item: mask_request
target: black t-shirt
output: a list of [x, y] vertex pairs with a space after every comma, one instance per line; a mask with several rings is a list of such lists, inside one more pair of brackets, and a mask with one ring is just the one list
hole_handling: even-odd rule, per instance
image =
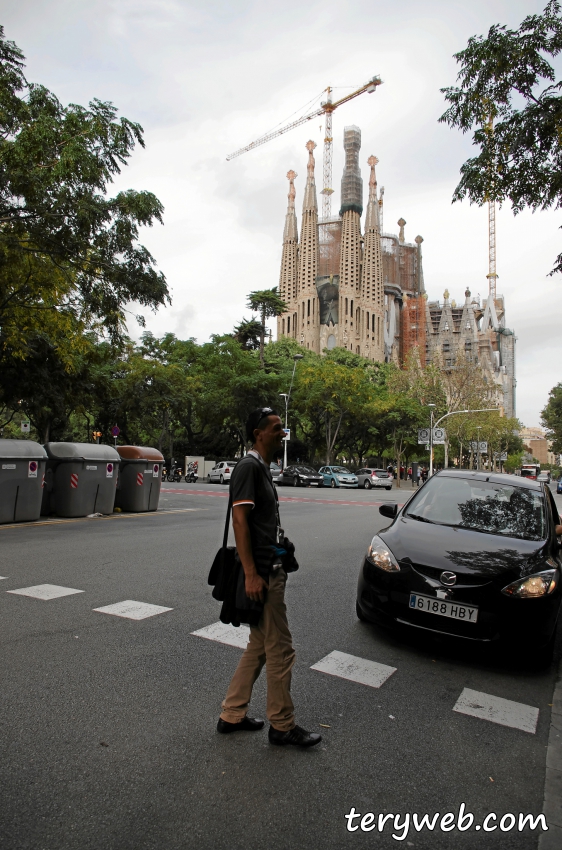
[[248, 504], [253, 506], [248, 518], [254, 558], [258, 572], [268, 577], [274, 553], [272, 547], [276, 546], [277, 526], [277, 502], [271, 475], [265, 463], [251, 455], [247, 455], [237, 463], [231, 476], [230, 491], [233, 506]]

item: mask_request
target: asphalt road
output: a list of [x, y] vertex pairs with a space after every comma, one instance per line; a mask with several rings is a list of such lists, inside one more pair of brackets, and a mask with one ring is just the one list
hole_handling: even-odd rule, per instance
[[[5, 850], [227, 850], [275, 850], [361, 847], [470, 848], [537, 848], [539, 832], [415, 831], [412, 825], [401, 843], [392, 837], [391, 823], [380, 832], [346, 831], [345, 815], [354, 807], [359, 813], [391, 814], [456, 812], [462, 801], [480, 824], [489, 813], [541, 813], [546, 753], [556, 666], [536, 674], [472, 648], [460, 649], [448, 642], [394, 634], [360, 623], [354, 614], [355, 591], [360, 559], [373, 534], [387, 523], [376, 507], [384, 500], [404, 501], [412, 489], [375, 492], [280, 489], [282, 521], [297, 550], [302, 569], [289, 577], [287, 599], [297, 658], [292, 687], [299, 724], [323, 734], [323, 743], [309, 752], [270, 747], [265, 733], [220, 736], [214, 731], [221, 701], [242, 650], [190, 634], [217, 621], [220, 607], [211, 597], [205, 578], [222, 534], [227, 492], [218, 485], [164, 485], [159, 513], [0, 527], [0, 614], [2, 626], [2, 709], [0, 713], [0, 843]], [[464, 687], [540, 709], [535, 734], [452, 711]], [[312, 670], [311, 666], [335, 650], [397, 669], [379, 689]], [[136, 622], [93, 610], [128, 599], [172, 609]], [[45, 601], [8, 592], [44, 583], [84, 591]], [[252, 711], [265, 717], [265, 683], [257, 681]]]

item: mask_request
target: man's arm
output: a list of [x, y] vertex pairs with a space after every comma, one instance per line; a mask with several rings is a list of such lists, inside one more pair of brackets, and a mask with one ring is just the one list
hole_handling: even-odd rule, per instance
[[248, 517], [253, 507], [251, 504], [234, 505], [232, 512], [234, 533], [237, 551], [244, 571], [245, 579], [245, 588], [247, 596], [254, 601], [264, 601], [264, 591], [268, 586], [264, 579], [257, 572], [252, 551], [250, 530], [248, 523]]

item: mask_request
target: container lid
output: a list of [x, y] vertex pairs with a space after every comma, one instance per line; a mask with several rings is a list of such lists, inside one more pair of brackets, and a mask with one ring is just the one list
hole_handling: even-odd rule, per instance
[[47, 457], [45, 450], [39, 443], [25, 439], [0, 439], [0, 459], [15, 459], [19, 458], [26, 459], [43, 459]]
[[55, 460], [62, 460], [119, 462], [120, 459], [119, 455], [113, 447], [108, 445], [98, 444], [63, 442], [49, 442], [45, 444], [45, 449], [49, 458]]
[[131, 446], [117, 446], [117, 451], [122, 460], [144, 460], [156, 462], [164, 462], [164, 457], [160, 452], [154, 448], [149, 447]]

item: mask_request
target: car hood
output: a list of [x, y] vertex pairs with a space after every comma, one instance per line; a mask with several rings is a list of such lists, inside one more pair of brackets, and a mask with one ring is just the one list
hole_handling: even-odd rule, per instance
[[409, 561], [414, 565], [432, 567], [436, 569], [452, 571], [460, 575], [486, 577], [490, 579], [508, 572], [513, 572], [517, 575], [525, 575], [534, 571], [548, 555], [548, 543], [544, 541], [531, 541], [440, 525], [434, 525], [399, 516], [394, 524], [379, 534], [399, 561]]

